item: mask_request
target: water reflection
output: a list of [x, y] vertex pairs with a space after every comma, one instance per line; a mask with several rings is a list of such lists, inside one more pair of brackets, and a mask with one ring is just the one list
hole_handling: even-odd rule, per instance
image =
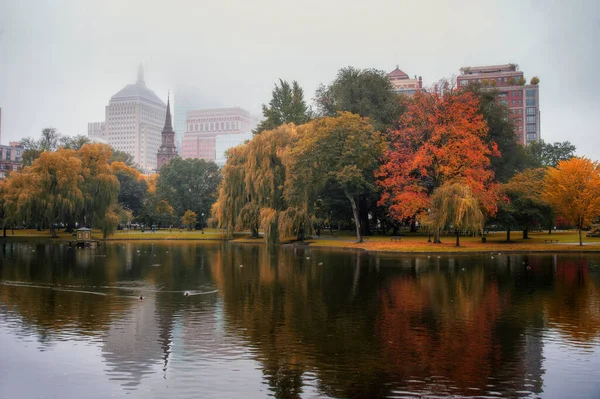
[[[556, 397], [566, 391], [570, 397], [600, 397], [594, 372], [600, 365], [600, 255], [555, 255], [397, 256], [344, 251], [228, 245], [221, 243], [119, 243], [92, 250], [76, 250], [62, 245], [0, 244], [0, 345], [10, 345], [11, 358], [25, 358], [52, 369], [84, 373], [101, 398], [116, 389], [143, 397], [191, 397], [202, 391], [202, 397], [313, 397], [366, 398], [428, 395], [462, 397]], [[8, 357], [0, 357], [0, 397], [26, 396], [29, 389], [10, 377], [21, 370]], [[64, 385], [50, 382], [44, 392], [69, 397]], [[42, 379], [50, 372], [43, 367], [37, 372]], [[27, 345], [33, 337], [37, 356]], [[77, 341], [90, 346], [84, 352]], [[82, 361], [90, 366], [80, 371]]]

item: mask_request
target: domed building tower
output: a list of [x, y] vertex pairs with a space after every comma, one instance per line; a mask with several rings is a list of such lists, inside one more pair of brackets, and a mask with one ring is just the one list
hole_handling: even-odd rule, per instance
[[131, 154], [136, 165], [147, 173], [151, 173], [157, 168], [156, 159], [156, 154], [161, 144], [161, 131], [165, 117], [166, 107], [163, 101], [151, 90], [145, 85], [143, 67], [140, 66], [136, 82], [128, 85], [111, 97], [109, 104], [106, 108], [105, 123], [105, 140], [115, 149]]
[[178, 156], [174, 141], [175, 141], [175, 133], [172, 126], [172, 121], [170, 109], [170, 98], [168, 98], [165, 122], [165, 124], [161, 134], [162, 138], [162, 143], [157, 153], [157, 170], [159, 171], [165, 165], [169, 164], [172, 160]]

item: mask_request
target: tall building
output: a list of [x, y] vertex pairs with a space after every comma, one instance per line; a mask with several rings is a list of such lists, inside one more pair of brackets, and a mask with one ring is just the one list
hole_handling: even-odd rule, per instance
[[203, 110], [188, 111], [186, 121], [185, 131], [182, 142], [182, 157], [202, 159], [209, 161], [216, 161], [217, 156], [216, 147], [217, 137], [223, 135], [234, 136], [238, 134], [250, 133], [251, 129], [251, 119], [248, 111], [238, 107], [233, 108], [227, 108]]
[[508, 107], [516, 128], [516, 133], [519, 143], [526, 145], [531, 142], [540, 140], [541, 136], [540, 131], [539, 85], [534, 81], [530, 84], [526, 84], [523, 72], [518, 70], [516, 65], [512, 64], [498, 65], [474, 67], [461, 67], [461, 74], [457, 78], [457, 83], [460, 88], [472, 83], [477, 83], [498, 90], [498, 100]]
[[172, 124], [170, 108], [170, 99], [168, 99], [167, 105], [167, 109], [164, 127], [161, 133], [161, 137], [162, 143], [157, 153], [157, 170], [160, 170], [165, 165], [169, 164], [171, 160], [177, 157], [177, 150], [175, 146], [175, 133], [173, 129]]
[[2, 109], [0, 106], [0, 143], [1, 145], [2, 129]]
[[396, 69], [386, 75], [392, 84], [395, 92], [399, 94], [412, 95], [418, 91], [422, 90], [422, 77], [412, 79], [405, 73], [399, 69], [399, 66], [396, 66]]
[[215, 163], [220, 166], [224, 166], [227, 160], [226, 153], [229, 149], [237, 146], [242, 144], [247, 141], [252, 139], [253, 135], [252, 132], [243, 133], [227, 134], [217, 135], [215, 141]]
[[166, 106], [153, 91], [146, 87], [142, 67], [140, 66], [136, 83], [128, 85], [111, 97], [109, 104], [106, 108], [105, 125], [105, 133], [108, 143], [115, 149], [126, 152], [132, 155], [135, 163], [147, 173], [154, 171], [157, 167], [156, 160], [156, 155], [161, 144], [161, 133], [165, 119]]
[[9, 145], [0, 145], [0, 180], [4, 179], [10, 171], [19, 171], [22, 167], [22, 159], [21, 159], [24, 149], [19, 142], [10, 142]]
[[106, 135], [105, 122], [90, 122], [92, 123], [88, 123], [88, 137], [91, 139], [95, 139], [106, 140]]

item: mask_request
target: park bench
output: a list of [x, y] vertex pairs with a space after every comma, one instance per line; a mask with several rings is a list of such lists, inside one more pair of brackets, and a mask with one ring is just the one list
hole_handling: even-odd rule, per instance
[[547, 243], [558, 243], [558, 240], [552, 239], [545, 239], [544, 242]]
[[391, 239], [391, 241], [396, 241], [400, 242], [402, 237], [400, 236], [392, 236]]

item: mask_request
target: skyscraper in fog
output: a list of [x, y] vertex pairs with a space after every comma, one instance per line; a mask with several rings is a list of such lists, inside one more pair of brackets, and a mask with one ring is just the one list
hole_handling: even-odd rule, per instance
[[130, 84], [112, 96], [106, 109], [105, 124], [105, 136], [109, 144], [114, 148], [131, 154], [136, 164], [147, 172], [151, 172], [157, 168], [157, 153], [161, 143], [161, 132], [164, 125], [166, 110], [166, 105], [153, 91], [146, 87], [142, 67], [140, 66], [136, 83]]

